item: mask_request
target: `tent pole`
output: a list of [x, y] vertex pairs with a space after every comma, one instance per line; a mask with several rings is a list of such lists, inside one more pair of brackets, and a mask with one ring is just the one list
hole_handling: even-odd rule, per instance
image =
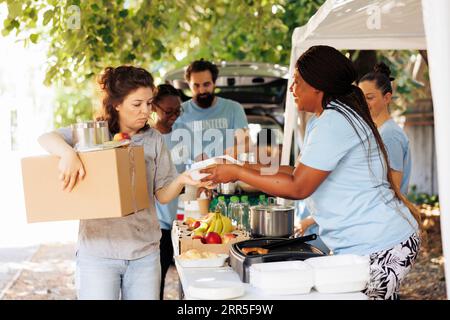
[[429, 69], [434, 111], [436, 150], [438, 170], [439, 195], [441, 211], [441, 230], [443, 250], [445, 261], [445, 272], [447, 295], [447, 299], [450, 299], [450, 190], [450, 145], [447, 138], [450, 137], [450, 110], [449, 106], [450, 102], [450, 92], [448, 88], [450, 81], [450, 9], [450, 1], [446, 0], [422, 0], [423, 18], [426, 37]]

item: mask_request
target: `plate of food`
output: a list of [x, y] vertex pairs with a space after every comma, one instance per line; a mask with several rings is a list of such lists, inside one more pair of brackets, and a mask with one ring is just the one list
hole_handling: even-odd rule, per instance
[[183, 267], [192, 268], [223, 267], [227, 258], [229, 257], [228, 254], [222, 254], [210, 252], [202, 251], [195, 249], [191, 249], [175, 257], [175, 259], [179, 265]]

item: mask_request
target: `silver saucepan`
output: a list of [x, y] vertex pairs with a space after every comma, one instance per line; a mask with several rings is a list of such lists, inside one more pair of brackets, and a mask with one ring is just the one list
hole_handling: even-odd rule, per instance
[[275, 198], [268, 198], [268, 205], [259, 205], [250, 207], [250, 221], [251, 235], [255, 237], [291, 237], [294, 233], [294, 222], [295, 206], [289, 206], [277, 205], [275, 202]]

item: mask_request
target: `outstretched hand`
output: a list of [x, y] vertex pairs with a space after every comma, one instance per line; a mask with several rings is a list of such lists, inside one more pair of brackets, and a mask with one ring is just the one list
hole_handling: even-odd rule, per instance
[[232, 164], [218, 164], [211, 167], [200, 170], [200, 173], [210, 174], [201, 180], [203, 182], [211, 182], [215, 184], [220, 183], [224, 183], [233, 182], [239, 179], [239, 172], [240, 166]]
[[191, 177], [190, 173], [186, 171], [179, 175], [180, 183], [184, 185], [188, 185], [197, 187], [202, 188], [210, 188], [210, 187], [212, 184], [213, 183], [209, 181], [207, 182], [203, 182], [199, 180], [195, 180]]

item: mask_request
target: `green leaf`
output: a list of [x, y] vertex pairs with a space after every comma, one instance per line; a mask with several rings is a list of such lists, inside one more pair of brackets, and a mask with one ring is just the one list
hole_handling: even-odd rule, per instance
[[52, 66], [47, 72], [45, 78], [44, 83], [46, 86], [50, 86], [53, 82], [55, 76], [58, 70], [56, 66]]
[[31, 34], [30, 37], [31, 42], [35, 44], [37, 43], [39, 35], [37, 34]]
[[48, 10], [44, 13], [43, 20], [43, 24], [44, 26], [48, 24], [52, 18], [54, 14], [53, 10]]
[[14, 20], [12, 20], [10, 24], [11, 28], [11, 29], [15, 28], [19, 29], [20, 25], [19, 20], [18, 22], [15, 18]]
[[143, 18], [142, 17], [141, 25], [143, 25], [143, 26], [147, 24], [148, 20], [150, 19], [150, 15], [146, 14], [145, 14]]
[[35, 20], [37, 16], [37, 12], [36, 9], [32, 8], [31, 9], [27, 9], [27, 14], [30, 19]]
[[8, 18], [13, 18], [13, 19], [21, 15], [22, 13], [22, 3], [19, 1], [8, 1]]
[[119, 11], [119, 17], [124, 18], [128, 16], [128, 10], [126, 9]]
[[135, 60], [136, 58], [136, 56], [132, 53], [130, 51], [126, 57], [126, 62], [131, 62]]
[[157, 52], [153, 52], [152, 56], [155, 60], [159, 60], [161, 57], [162, 56], [160, 51], [155, 51]]
[[161, 19], [157, 18], [159, 19], [155, 19], [154, 18], [153, 23], [154, 28], [158, 29], [162, 24]]
[[102, 37], [108, 35], [112, 34], [111, 33], [111, 28], [109, 26], [105, 26], [107, 27], [104, 27], [100, 29], [99, 28], [99, 33]]
[[139, 45], [141, 41], [138, 39], [134, 39], [132, 43], [132, 47], [135, 48], [139, 46], [137, 45]]
[[11, 30], [9, 30], [5, 28], [5, 30], [4, 28], [1, 32], [2, 36], [6, 37], [7, 36], [9, 35], [10, 31]]
[[106, 34], [108, 35], [105, 35], [102, 37], [103, 41], [107, 44], [111, 44], [112, 43], [114, 39], [113, 38], [110, 34]]

